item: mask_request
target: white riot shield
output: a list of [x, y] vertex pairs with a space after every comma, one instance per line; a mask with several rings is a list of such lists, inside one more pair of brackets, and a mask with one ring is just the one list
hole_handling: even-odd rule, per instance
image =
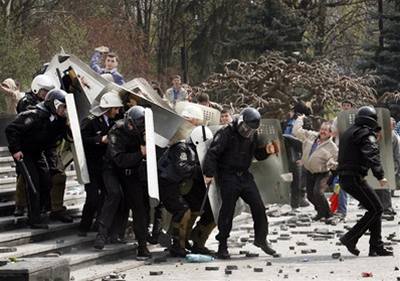
[[157, 165], [156, 152], [155, 141], [154, 126], [153, 113], [150, 108], [145, 108], [145, 127], [146, 149], [146, 155], [147, 177], [148, 191], [150, 203], [150, 207], [156, 207], [159, 203], [159, 189], [158, 180]]
[[[385, 108], [376, 108], [378, 119], [378, 123], [381, 128], [382, 126], [381, 137], [378, 143], [380, 152], [380, 156], [386, 179], [388, 180], [390, 189], [395, 189], [396, 187], [394, 168], [393, 150], [392, 143], [392, 133], [390, 119], [390, 111]], [[347, 129], [354, 124], [355, 118], [357, 111], [352, 110], [350, 111], [345, 111], [338, 114], [338, 125], [339, 137]], [[366, 179], [369, 184], [375, 189], [381, 189], [379, 183], [373, 175], [370, 169]]]
[[84, 149], [82, 140], [81, 133], [78, 116], [76, 109], [75, 102], [73, 94], [67, 94], [66, 99], [66, 104], [68, 113], [68, 117], [73, 138], [74, 142], [71, 144], [74, 162], [78, 180], [82, 184], [86, 184], [90, 182], [89, 174], [88, 172]]
[[254, 160], [250, 168], [264, 203], [265, 204], [275, 203], [288, 204], [290, 203], [290, 187], [292, 180], [292, 175], [289, 171], [289, 165], [287, 157], [286, 149], [284, 144], [279, 120], [273, 119], [262, 119], [259, 130], [258, 129], [260, 143], [265, 144], [273, 142], [277, 144], [280, 150], [278, 155], [270, 155], [266, 160], [260, 161]]
[[185, 108], [189, 105], [192, 107], [195, 106], [201, 109], [203, 113], [204, 123], [204, 125], [210, 126], [215, 125], [219, 125], [220, 123], [220, 112], [217, 110], [213, 108], [185, 101], [186, 102], [177, 102], [175, 108], [176, 114], [181, 115]]

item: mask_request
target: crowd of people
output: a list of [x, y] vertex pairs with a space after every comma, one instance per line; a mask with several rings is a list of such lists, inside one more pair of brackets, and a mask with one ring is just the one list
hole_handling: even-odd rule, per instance
[[[93, 246], [101, 251], [107, 243], [126, 243], [125, 235], [131, 212], [133, 219], [133, 229], [138, 245], [137, 259], [151, 258], [147, 243], [157, 244], [160, 233], [163, 207], [172, 215], [169, 231], [171, 237], [170, 256], [185, 257], [189, 252], [214, 255], [222, 259], [230, 259], [227, 242], [231, 230], [237, 200], [241, 198], [249, 206], [254, 222], [255, 237], [254, 244], [269, 255], [278, 255], [267, 242], [268, 222], [263, 201], [249, 168], [253, 159], [262, 160], [279, 153], [280, 147], [275, 143], [262, 143], [258, 133], [262, 116], [257, 109], [249, 107], [236, 114], [211, 101], [205, 92], [194, 96], [182, 88], [181, 78], [177, 75], [172, 78], [172, 86], [164, 95], [155, 82], [154, 89], [174, 108], [179, 101], [190, 101], [219, 110], [221, 127], [214, 135], [204, 124], [203, 115], [197, 108], [189, 106], [180, 114], [195, 127], [187, 139], [172, 143], [166, 149], [157, 149], [160, 203], [155, 209], [151, 221], [146, 174], [145, 110], [132, 98], [121, 97], [116, 92], [107, 92], [101, 98], [98, 106], [92, 107], [80, 125], [90, 181], [85, 187], [86, 195], [78, 235], [83, 236], [92, 231], [98, 232]], [[394, 214], [391, 204], [391, 192], [384, 174], [378, 148], [380, 133], [376, 111], [371, 105], [359, 108], [353, 125], [339, 136], [337, 120], [322, 122], [318, 131], [314, 130], [309, 117], [312, 111], [303, 102], [294, 105], [289, 118], [283, 125], [284, 139], [293, 178], [291, 186], [291, 204], [293, 208], [304, 207], [312, 203], [316, 211], [315, 221], [323, 220], [329, 224], [338, 224], [346, 218], [348, 194], [355, 198], [367, 212], [340, 240], [352, 254], [358, 255], [357, 241], [367, 231], [371, 231], [369, 256], [393, 255], [383, 245], [381, 234], [381, 217], [383, 212]], [[66, 177], [59, 151], [73, 139], [66, 116], [66, 92], [58, 87], [49, 75], [40, 74], [33, 78], [30, 91], [22, 93], [14, 79], [6, 79], [1, 85], [1, 90], [8, 97], [7, 110], [18, 113], [16, 119], [8, 125], [5, 131], [11, 153], [17, 165], [16, 217], [27, 213], [31, 228], [48, 228], [45, 214], [50, 213], [50, 218], [67, 223], [74, 221], [63, 205]], [[90, 62], [90, 67], [105, 79], [122, 85], [125, 79], [118, 71], [118, 56], [106, 47], [96, 48]], [[216, 222], [207, 195], [207, 190], [214, 181], [218, 186], [223, 203]], [[396, 122], [392, 120], [392, 139], [395, 174], [398, 179], [400, 158], [399, 144], [400, 138], [394, 130]], [[336, 184], [340, 186], [338, 210], [334, 210], [326, 198], [325, 191]], [[207, 239], [217, 226], [219, 246], [216, 253], [205, 246]], [[211, 139], [202, 168], [196, 146]], [[369, 168], [379, 182], [381, 189], [376, 192], [365, 180]], [[341, 103], [343, 111], [353, 109], [353, 102], [345, 100]]]

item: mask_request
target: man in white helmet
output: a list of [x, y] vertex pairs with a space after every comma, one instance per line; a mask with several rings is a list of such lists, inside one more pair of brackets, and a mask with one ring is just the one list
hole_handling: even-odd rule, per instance
[[48, 92], [56, 87], [54, 80], [48, 75], [44, 74], [40, 74], [35, 77], [32, 81], [31, 86], [31, 90], [25, 93], [25, 95], [18, 103], [16, 109], [18, 113], [25, 111], [34, 107], [40, 102], [44, 100]]
[[[31, 90], [25, 93], [25, 94], [18, 102], [16, 106], [17, 113], [25, 112], [26, 111], [35, 108], [38, 103], [44, 101], [46, 95], [50, 90], [56, 88], [55, 84], [53, 80], [49, 75], [41, 74], [36, 76], [33, 80], [31, 84]], [[14, 216], [23, 216], [25, 212], [26, 202], [26, 198], [24, 190], [24, 182], [19, 175], [19, 172], [17, 168], [17, 177], [16, 196], [15, 209]], [[52, 163], [56, 163], [53, 160]]]
[[106, 150], [108, 142], [107, 133], [114, 123], [114, 119], [118, 114], [120, 109], [123, 105], [118, 93], [110, 92], [106, 92], [101, 98], [99, 105], [91, 109], [89, 114], [86, 118], [82, 120], [81, 126], [82, 138], [86, 156], [87, 163], [90, 179], [90, 183], [85, 185], [86, 197], [85, 203], [83, 208], [81, 222], [79, 228], [79, 236], [86, 236], [87, 232], [90, 231], [95, 216], [99, 214], [104, 200], [104, 184], [102, 176], [102, 160]]

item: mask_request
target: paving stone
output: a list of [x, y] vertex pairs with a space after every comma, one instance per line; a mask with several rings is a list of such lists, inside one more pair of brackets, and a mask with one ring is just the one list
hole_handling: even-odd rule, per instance
[[163, 271], [151, 271], [149, 272], [150, 276], [158, 276], [163, 274]]
[[272, 264], [269, 260], [266, 264], [266, 266], [272, 266]]
[[238, 266], [236, 265], [228, 265], [227, 264], [226, 269], [231, 270], [238, 270]]
[[254, 268], [253, 271], [256, 272], [263, 272], [263, 268]]
[[295, 250], [295, 247], [293, 246], [289, 246], [289, 250]]
[[207, 271], [218, 271], [219, 269], [219, 267], [217, 266], [206, 266], [205, 269]]
[[248, 253], [244, 256], [251, 258], [255, 257], [259, 257], [259, 254], [257, 253]]
[[245, 255], [249, 254], [249, 251], [246, 251], [243, 250], [239, 251], [240, 256], [241, 255]]
[[307, 246], [307, 243], [305, 242], [299, 241], [295, 243], [297, 244], [295, 245], [300, 246]]
[[226, 269], [225, 270], [225, 274], [227, 275], [231, 275], [232, 274], [232, 270]]
[[300, 269], [298, 268], [297, 267], [296, 272], [300, 272]]
[[341, 253], [333, 253], [332, 256], [333, 259], [339, 259], [341, 257]]

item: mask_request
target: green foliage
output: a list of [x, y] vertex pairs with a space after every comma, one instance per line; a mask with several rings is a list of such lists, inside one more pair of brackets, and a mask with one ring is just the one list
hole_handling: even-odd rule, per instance
[[50, 32], [47, 43], [48, 49], [48, 56], [50, 57], [56, 53], [59, 52], [61, 47], [68, 53], [74, 54], [84, 60], [87, 59], [92, 46], [89, 46], [87, 39], [88, 32], [84, 25], [83, 25], [74, 17], [65, 17], [61, 16], [56, 19], [51, 23], [50, 28]]

